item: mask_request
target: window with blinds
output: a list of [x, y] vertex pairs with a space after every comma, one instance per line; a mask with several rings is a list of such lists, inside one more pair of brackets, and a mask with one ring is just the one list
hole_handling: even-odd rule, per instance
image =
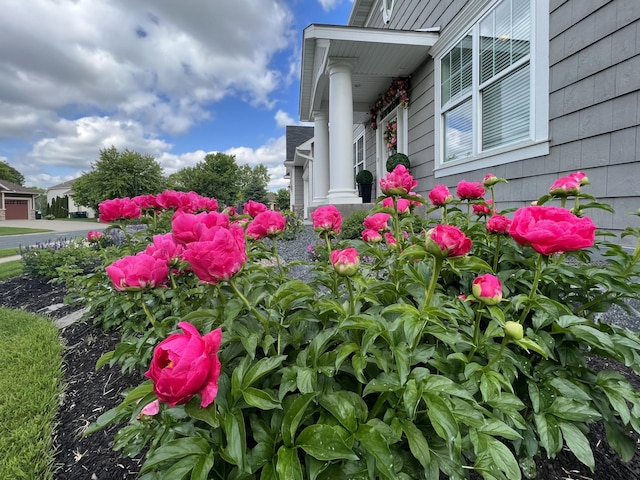
[[440, 58], [440, 101], [442, 148], [442, 163], [450, 162], [480, 154], [509, 144], [531, 139], [531, 55], [532, 25], [531, 2], [536, 0], [502, 0], [478, 21], [463, 38]]

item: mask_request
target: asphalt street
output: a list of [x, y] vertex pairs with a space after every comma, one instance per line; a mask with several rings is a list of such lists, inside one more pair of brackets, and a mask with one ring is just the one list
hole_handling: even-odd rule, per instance
[[89, 231], [103, 230], [110, 225], [97, 222], [82, 222], [47, 220], [41, 220], [9, 220], [0, 222], [0, 226], [25, 228], [44, 229], [52, 230], [50, 232], [0, 236], [0, 249], [12, 248], [67, 240], [79, 237], [85, 237]]

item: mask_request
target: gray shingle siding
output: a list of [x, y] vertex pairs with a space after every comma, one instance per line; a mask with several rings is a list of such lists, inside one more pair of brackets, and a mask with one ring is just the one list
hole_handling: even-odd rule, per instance
[[[409, 112], [409, 154], [412, 164], [412, 171], [419, 181], [419, 192], [424, 195], [436, 184], [443, 183], [453, 188], [461, 180], [480, 180], [487, 171], [508, 179], [509, 183], [498, 188], [498, 198], [501, 208], [522, 206], [544, 195], [557, 177], [578, 170], [584, 171], [593, 183], [584, 190], [615, 207], [616, 215], [594, 211], [594, 220], [603, 228], [621, 229], [629, 225], [628, 211], [635, 212], [640, 206], [640, 80], [640, 0], [549, 0], [549, 88], [550, 94], [549, 115], [550, 155], [503, 165], [487, 170], [480, 170], [434, 179], [434, 64], [431, 58], [411, 75], [411, 101]], [[406, 30], [439, 26], [443, 32], [468, 1], [396, 0], [392, 20], [389, 25], [382, 25], [381, 15], [373, 15], [371, 27], [393, 28]], [[374, 143], [368, 139], [368, 153], [375, 154], [369, 147]]]

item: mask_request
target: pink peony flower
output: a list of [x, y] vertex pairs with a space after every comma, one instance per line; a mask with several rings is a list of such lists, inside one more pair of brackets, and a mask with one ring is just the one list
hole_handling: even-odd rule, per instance
[[188, 203], [187, 193], [173, 190], [166, 190], [156, 196], [156, 202], [161, 208], [166, 210], [169, 209], [178, 210], [189, 204]]
[[141, 195], [132, 198], [131, 200], [139, 206], [143, 211], [150, 210], [159, 210], [162, 208], [157, 204], [156, 196], [151, 194]]
[[427, 250], [434, 255], [442, 258], [447, 257], [453, 257], [466, 255], [470, 250], [473, 242], [459, 229], [454, 226], [440, 224], [427, 232], [425, 246]]
[[152, 380], [154, 392], [160, 401], [166, 402], [172, 407], [179, 404], [185, 404], [196, 394], [200, 395], [200, 406], [204, 408], [211, 404], [217, 395], [218, 389], [218, 380], [221, 369], [221, 365], [217, 355], [222, 337], [221, 328], [202, 336], [194, 326], [187, 322], [181, 322], [177, 325], [182, 329], [183, 333], [172, 334], [156, 346], [150, 366], [145, 376]]
[[369, 229], [365, 229], [362, 233], [362, 237], [363, 241], [370, 243], [378, 243], [382, 241], [382, 237], [381, 233], [377, 230]]
[[145, 254], [153, 256], [155, 258], [161, 258], [166, 260], [168, 264], [173, 263], [176, 259], [180, 259], [184, 250], [184, 246], [175, 242], [172, 233], [166, 233], [168, 234], [154, 235], [153, 239], [153, 243], [149, 244], [144, 251]]
[[133, 256], [127, 256], [114, 262], [105, 269], [111, 280], [115, 288], [120, 291], [131, 290], [136, 290], [146, 288], [153, 288], [166, 283], [168, 279], [169, 267], [166, 259], [162, 258], [156, 258], [143, 252]]
[[355, 248], [350, 247], [342, 250], [333, 250], [331, 253], [331, 262], [336, 272], [342, 276], [353, 276], [357, 271], [360, 264], [360, 256]]
[[502, 286], [500, 280], [495, 276], [491, 274], [485, 274], [477, 277], [472, 284], [472, 291], [475, 298], [486, 305], [497, 305], [502, 299]]
[[512, 221], [509, 232], [516, 242], [522, 245], [529, 245], [540, 254], [547, 255], [577, 250], [590, 247], [594, 245], [596, 226], [589, 217], [580, 218], [565, 209], [551, 206], [527, 206], [517, 210]]
[[247, 214], [254, 218], [259, 214], [264, 212], [268, 210], [267, 206], [259, 202], [257, 202], [250, 200], [244, 204], [243, 209], [243, 213]]
[[384, 233], [385, 243], [386, 243], [388, 248], [392, 250], [397, 249], [397, 241], [394, 235], [390, 232], [386, 232]]
[[196, 275], [202, 283], [216, 283], [223, 280], [227, 280], [239, 271], [247, 259], [245, 245], [244, 230], [238, 226], [231, 226], [227, 228], [220, 225], [207, 230], [205, 240], [188, 243], [182, 258], [189, 263]]
[[137, 417], [138, 421], [141, 417], [146, 416], [154, 416], [158, 414], [160, 409], [160, 405], [158, 400], [156, 399], [142, 408], [138, 416]]
[[486, 226], [487, 230], [491, 233], [500, 234], [508, 234], [511, 223], [511, 220], [505, 216], [501, 215], [492, 215], [488, 220]]
[[490, 199], [485, 201], [485, 204], [473, 204], [472, 207], [474, 214], [481, 217], [484, 216], [488, 216], [492, 214], [491, 206], [493, 202]]
[[[410, 207], [414, 204], [411, 201], [403, 198], [398, 198], [396, 201], [398, 214], [408, 213], [410, 211]], [[382, 202], [382, 206], [392, 211], [394, 206], [393, 199], [392, 197], [385, 197]]]
[[197, 214], [185, 213], [178, 209], [172, 218], [172, 229], [175, 242], [181, 244], [187, 244], [192, 242], [205, 240], [207, 230], [218, 226], [229, 227], [229, 217], [223, 213], [213, 212], [204, 212]]
[[391, 215], [384, 213], [375, 213], [375, 214], [368, 216], [364, 219], [363, 224], [366, 230], [374, 230], [380, 232], [388, 229], [387, 221], [391, 218]]
[[133, 219], [141, 217], [142, 212], [139, 206], [129, 198], [126, 197], [103, 201], [99, 205], [99, 218], [100, 222], [107, 223], [123, 219]]
[[331, 235], [336, 235], [340, 233], [340, 227], [342, 223], [342, 217], [338, 209], [332, 205], [319, 207], [312, 212], [313, 229], [318, 233], [328, 232]]
[[91, 231], [87, 233], [87, 239], [88, 241], [93, 243], [99, 241], [104, 235], [104, 233], [100, 231]]
[[434, 187], [430, 192], [428, 196], [431, 203], [435, 206], [442, 207], [449, 203], [453, 200], [453, 196], [450, 192], [447, 186], [440, 184]]
[[484, 187], [482, 182], [469, 182], [461, 179], [457, 186], [456, 194], [460, 199], [464, 200], [479, 199], [483, 198], [485, 191]]
[[561, 196], [574, 195], [579, 193], [581, 186], [588, 184], [588, 180], [585, 174], [579, 171], [557, 179], [552, 185], [549, 190], [550, 194], [556, 196]]
[[398, 164], [393, 171], [388, 173], [384, 178], [380, 179], [380, 185], [382, 192], [386, 195], [404, 195], [409, 193], [418, 183], [409, 172], [404, 165]]
[[286, 225], [286, 218], [281, 213], [269, 210], [263, 212], [256, 215], [247, 228], [246, 235], [256, 240], [266, 237], [273, 237], [283, 232]]

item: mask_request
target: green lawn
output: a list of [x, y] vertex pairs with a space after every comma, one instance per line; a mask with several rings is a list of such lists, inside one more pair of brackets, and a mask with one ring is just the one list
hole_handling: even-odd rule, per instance
[[10, 278], [21, 275], [24, 270], [24, 263], [22, 259], [18, 260], [13, 261], [0, 263], [0, 280], [4, 280]]
[[50, 232], [53, 230], [47, 229], [36, 229], [30, 228], [10, 227], [6, 227], [0, 226], [0, 236], [15, 235], [23, 234], [36, 233]]
[[8, 257], [20, 254], [17, 248], [7, 248], [5, 249], [0, 249], [0, 258]]
[[54, 460], [52, 444], [54, 429], [53, 424], [59, 405], [62, 388], [62, 349], [57, 330], [49, 320], [17, 310], [0, 308], [0, 390], [2, 398], [0, 402], [0, 451], [2, 458], [0, 465], [0, 479], [38, 479], [49, 480], [53, 478], [52, 472]]

